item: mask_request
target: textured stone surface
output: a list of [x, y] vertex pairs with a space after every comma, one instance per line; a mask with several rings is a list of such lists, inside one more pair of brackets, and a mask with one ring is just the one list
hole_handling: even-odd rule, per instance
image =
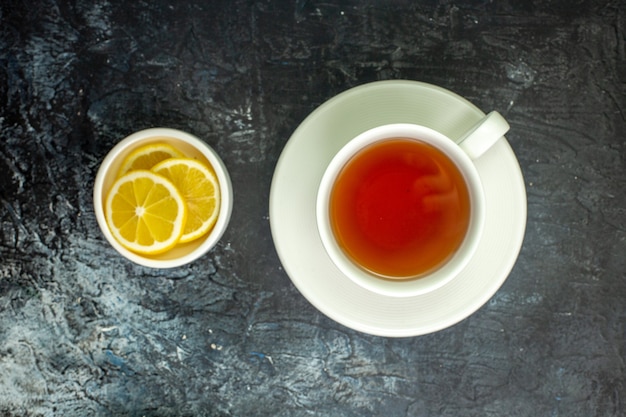
[[[282, 1], [38, 1], [0, 3], [0, 374], [0, 416], [172, 416], [306, 416], [626, 416], [626, 7], [621, 1], [479, 2], [380, 0], [330, 2], [310, 0]], [[457, 325], [437, 333], [415, 338], [389, 339], [361, 334], [336, 324], [309, 305], [282, 270], [269, 232], [268, 197], [273, 168], [290, 134], [308, 113], [337, 93], [371, 80], [407, 78], [437, 84], [463, 95], [483, 110], [500, 110], [513, 127], [507, 136], [519, 159], [528, 190], [528, 229], [520, 257], [505, 285], [482, 309]], [[99, 163], [112, 146], [132, 131], [155, 126], [179, 128], [199, 136], [219, 151], [232, 175], [236, 201], [230, 228], [215, 250], [187, 267], [160, 272], [136, 266], [120, 258], [101, 236], [92, 210], [91, 189]]]

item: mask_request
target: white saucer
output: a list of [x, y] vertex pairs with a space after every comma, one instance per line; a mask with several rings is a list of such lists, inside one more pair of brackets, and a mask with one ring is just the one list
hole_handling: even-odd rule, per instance
[[477, 252], [466, 268], [448, 284], [425, 295], [401, 298], [382, 296], [362, 288], [341, 273], [330, 260], [323, 246], [317, 230], [315, 209], [318, 186], [326, 168], [335, 153], [349, 140], [358, 134], [377, 125], [392, 123], [416, 123], [435, 129], [452, 138], [457, 138], [484, 116], [483, 112], [461, 97], [440, 87], [413, 81], [380, 81], [351, 89], [326, 102], [307, 117], [288, 140], [276, 167], [270, 193], [270, 221], [272, 234], [279, 257], [292, 282], [311, 304], [332, 319], [348, 327], [369, 334], [392, 337], [407, 337], [431, 333], [455, 324], [472, 314], [491, 298], [504, 282], [515, 263], [522, 244], [526, 223], [526, 192], [519, 164], [507, 140], [501, 140], [475, 162], [483, 183], [486, 202], [486, 225]]

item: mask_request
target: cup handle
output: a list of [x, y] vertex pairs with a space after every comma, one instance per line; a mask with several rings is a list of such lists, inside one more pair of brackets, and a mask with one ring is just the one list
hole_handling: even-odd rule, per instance
[[477, 159], [497, 142], [510, 128], [508, 122], [496, 111], [492, 111], [486, 116], [472, 127], [457, 143], [471, 159]]

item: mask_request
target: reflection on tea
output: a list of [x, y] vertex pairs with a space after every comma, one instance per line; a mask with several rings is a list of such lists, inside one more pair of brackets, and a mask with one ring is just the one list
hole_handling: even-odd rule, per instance
[[434, 270], [451, 257], [462, 243], [469, 225], [471, 207], [468, 190], [463, 176], [454, 163], [439, 149], [418, 140], [402, 138], [392, 138], [367, 146], [354, 155], [346, 164], [337, 177], [330, 196], [329, 212], [332, 230], [339, 245], [347, 256], [363, 268], [380, 276], [391, 279], [404, 279], [418, 277]]

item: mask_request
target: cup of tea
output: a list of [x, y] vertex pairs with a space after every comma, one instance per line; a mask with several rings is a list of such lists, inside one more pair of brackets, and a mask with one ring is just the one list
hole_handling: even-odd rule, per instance
[[[94, 210], [98, 224], [106, 240], [124, 257], [140, 265], [155, 268], [169, 268], [181, 266], [197, 259], [213, 248], [221, 238], [229, 223], [233, 205], [233, 192], [229, 173], [218, 153], [206, 143], [195, 136], [179, 130], [167, 128], [152, 128], [136, 132], [125, 138], [112, 148], [102, 162], [95, 178], [93, 193]], [[134, 187], [141, 183], [151, 185], [145, 203], [139, 202], [125, 203], [124, 192], [132, 193]], [[153, 244], [140, 236], [141, 229], [150, 229], [148, 214], [154, 223], [159, 222], [159, 227], [165, 224], [164, 231], [154, 238]], [[171, 244], [160, 246], [160, 239], [166, 241], [173, 235], [174, 225], [177, 221], [178, 235], [171, 239]], [[198, 188], [200, 196], [192, 196], [194, 190], [186, 191], [183, 187], [192, 188], [202, 183], [207, 188]], [[177, 181], [176, 177], [186, 177], [185, 182], [190, 183], [189, 178], [193, 178], [193, 187]], [[177, 216], [169, 224], [165, 214], [173, 211]], [[202, 218], [208, 209], [216, 215]], [[158, 195], [164, 197], [155, 204]], [[179, 207], [171, 203], [178, 199]], [[143, 215], [145, 221], [137, 220]]]
[[340, 149], [326, 169], [319, 186], [316, 204], [316, 217], [320, 238], [329, 257], [341, 272], [361, 287], [385, 296], [406, 297], [427, 293], [444, 285], [455, 277], [470, 261], [480, 241], [485, 219], [485, 201], [480, 177], [473, 161], [478, 158], [509, 130], [509, 125], [499, 113], [493, 112], [486, 116], [459, 140], [455, 141], [439, 132], [424, 126], [402, 123], [379, 126], [359, 134]]

